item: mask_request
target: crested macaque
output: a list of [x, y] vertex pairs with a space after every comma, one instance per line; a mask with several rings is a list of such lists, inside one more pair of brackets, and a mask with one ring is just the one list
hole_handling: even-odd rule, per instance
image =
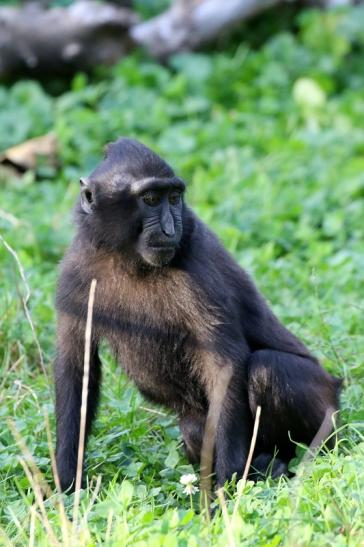
[[209, 229], [184, 202], [185, 184], [167, 163], [142, 143], [123, 137], [108, 146], [105, 158], [87, 178], [82, 178], [80, 196], [76, 209], [77, 233], [62, 263], [57, 295], [58, 339], [55, 366], [57, 435], [56, 459], [62, 489], [66, 490], [74, 485], [77, 463], [84, 354], [85, 325], [90, 284], [94, 277], [97, 281], [93, 318], [86, 433], [90, 431], [98, 403], [101, 377], [101, 364], [98, 353], [99, 342], [106, 340], [126, 373], [146, 398], [172, 409], [177, 415], [187, 455], [191, 462], [199, 462], [207, 420], [214, 414], [214, 403], [219, 401], [213, 445], [213, 471], [218, 485], [222, 485], [236, 473], [241, 476], [245, 467], [257, 405], [262, 411], [252, 467], [259, 472], [265, 473], [275, 453], [272, 476], [286, 472], [289, 460], [294, 456], [296, 443], [311, 444], [329, 409], [337, 410], [341, 382], [324, 370], [303, 343], [281, 324], [244, 270], [235, 261]]

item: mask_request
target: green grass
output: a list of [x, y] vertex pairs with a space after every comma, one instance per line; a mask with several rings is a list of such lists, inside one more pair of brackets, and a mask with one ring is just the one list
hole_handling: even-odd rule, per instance
[[[308, 344], [329, 371], [344, 378], [340, 442], [332, 453], [321, 455], [293, 481], [268, 481], [245, 487], [232, 530], [238, 545], [364, 545], [364, 337], [363, 333], [364, 305], [364, 63], [364, 9], [355, 7], [349, 12], [325, 13], [306, 11], [298, 21], [298, 33], [281, 32], [253, 51], [244, 43], [232, 53], [211, 53], [176, 56], [166, 69], [136, 54], [112, 69], [100, 71], [90, 80], [79, 74], [65, 94], [51, 98], [35, 82], [20, 82], [9, 88], [0, 87], [0, 149], [53, 129], [60, 142], [58, 169], [40, 164], [37, 181], [30, 172], [19, 178], [0, 171], [0, 234], [17, 253], [32, 292], [29, 305], [50, 381], [42, 374], [38, 351], [21, 302], [26, 290], [13, 257], [0, 242], [0, 420], [0, 543], [49, 545], [43, 518], [33, 517], [34, 492], [18, 460], [22, 453], [9, 427], [9, 417], [53, 488], [44, 416], [47, 412], [54, 432], [52, 370], [55, 325], [54, 302], [57, 265], [72, 235], [71, 209], [78, 192], [78, 179], [99, 161], [104, 144], [122, 135], [137, 137], [160, 152], [188, 182], [188, 202], [214, 230], [243, 267], [250, 272], [282, 321]], [[185, 459], [175, 417], [145, 402], [104, 349], [104, 386], [99, 415], [89, 444], [87, 466], [91, 487], [81, 495], [82, 515], [87, 511], [98, 474], [102, 476], [101, 487], [80, 531], [79, 544], [191, 546], [200, 545], [227, 545], [226, 523], [218, 509], [210, 525], [198, 511], [198, 498], [191, 500], [183, 494], [179, 476], [192, 470]], [[60, 519], [54, 496], [44, 502], [50, 524], [61, 541]], [[232, 484], [226, 496], [230, 516], [236, 503], [236, 489]], [[72, 515], [73, 497], [64, 498], [67, 514]]]

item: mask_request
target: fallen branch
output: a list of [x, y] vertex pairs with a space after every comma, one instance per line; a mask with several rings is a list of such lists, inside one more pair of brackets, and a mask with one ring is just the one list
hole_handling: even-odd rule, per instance
[[82, 0], [67, 7], [59, 7], [46, 10], [41, 4], [35, 3], [26, 4], [20, 8], [10, 7], [0, 7], [0, 78], [13, 77], [24, 74], [44, 77], [56, 74], [71, 74], [78, 70], [87, 70], [96, 65], [114, 63], [128, 52], [131, 46], [131, 40], [128, 33], [129, 27], [137, 23], [137, 17], [131, 10], [113, 5], [99, 3], [93, 0]]
[[216, 38], [223, 33], [229, 31], [242, 22], [274, 5], [280, 4], [284, 0], [223, 0], [176, 0], [169, 9], [158, 16], [150, 20], [136, 25], [131, 28], [130, 33], [134, 41], [145, 48], [149, 54], [159, 59], [164, 59], [170, 55], [179, 51], [194, 50]]

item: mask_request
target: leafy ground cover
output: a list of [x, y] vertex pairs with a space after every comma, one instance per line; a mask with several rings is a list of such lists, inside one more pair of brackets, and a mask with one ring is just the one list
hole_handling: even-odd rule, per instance
[[[121, 135], [135, 136], [161, 153], [188, 182], [188, 201], [214, 230], [243, 267], [250, 272], [280, 318], [311, 347], [327, 369], [345, 380], [342, 402], [341, 436], [337, 448], [300, 470], [298, 479], [247, 483], [238, 504], [234, 485], [226, 495], [230, 518], [235, 507], [235, 520], [227, 522], [218, 509], [210, 524], [198, 511], [198, 494], [191, 499], [183, 493], [180, 476], [193, 471], [184, 458], [175, 417], [143, 401], [104, 349], [104, 387], [98, 420], [90, 442], [87, 467], [91, 485], [81, 496], [81, 523], [77, 542], [82, 545], [224, 545], [234, 538], [238, 545], [363, 545], [364, 539], [364, 334], [364, 260], [363, 243], [364, 209], [364, 9], [355, 7], [349, 11], [331, 13], [305, 12], [296, 22], [296, 31], [279, 32], [254, 50], [244, 43], [230, 53], [185, 54], [174, 57], [169, 68], [160, 66], [137, 54], [89, 79], [79, 74], [65, 93], [53, 98], [34, 82], [18, 82], [10, 88], [0, 87], [0, 149], [52, 130], [60, 141], [60, 165], [56, 170], [40, 164], [38, 181], [31, 172], [19, 177], [0, 172], [0, 233], [21, 262], [31, 294], [28, 304], [43, 356], [47, 377], [41, 370], [39, 352], [22, 303], [27, 291], [15, 257], [0, 240], [0, 419], [0, 544], [49, 545], [47, 522], [60, 542], [67, 544], [55, 495], [44, 501], [44, 515], [34, 511], [35, 493], [18, 460], [23, 453], [12, 433], [9, 416], [49, 483], [53, 484], [44, 415], [48, 413], [54, 431], [51, 371], [54, 348], [54, 295], [57, 265], [72, 234], [71, 209], [78, 192], [78, 179], [99, 161], [103, 145]], [[63, 499], [68, 517], [72, 514], [73, 496]], [[101, 475], [101, 487], [97, 490], [95, 477]]]

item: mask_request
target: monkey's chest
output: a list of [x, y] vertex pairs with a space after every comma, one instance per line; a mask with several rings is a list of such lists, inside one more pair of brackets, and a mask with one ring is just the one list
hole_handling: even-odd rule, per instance
[[159, 403], [164, 404], [175, 409], [179, 409], [185, 405], [204, 406], [204, 394], [198, 378], [196, 357], [193, 347], [195, 343], [191, 334], [187, 331], [162, 324], [157, 327], [151, 327], [146, 321], [142, 326], [131, 328], [120, 329], [117, 336], [113, 336], [110, 341], [119, 362], [127, 374], [136, 384], [142, 393], [149, 398]]
[[[114, 280], [109, 280], [107, 289], [104, 293], [106, 298], [99, 301], [99, 325], [101, 337], [106, 337], [111, 345], [118, 360], [130, 378], [134, 380], [141, 391], [158, 402], [177, 408], [186, 404], [193, 400], [204, 405], [203, 389], [199, 380], [199, 364], [202, 348], [211, 341], [215, 318], [207, 312], [207, 307], [201, 297], [190, 283], [188, 276], [182, 272], [175, 271], [164, 276], [142, 282], [119, 282], [110, 290]], [[112, 302], [107, 301], [107, 295], [112, 293], [115, 297]], [[98, 294], [102, 295], [102, 286]]]

